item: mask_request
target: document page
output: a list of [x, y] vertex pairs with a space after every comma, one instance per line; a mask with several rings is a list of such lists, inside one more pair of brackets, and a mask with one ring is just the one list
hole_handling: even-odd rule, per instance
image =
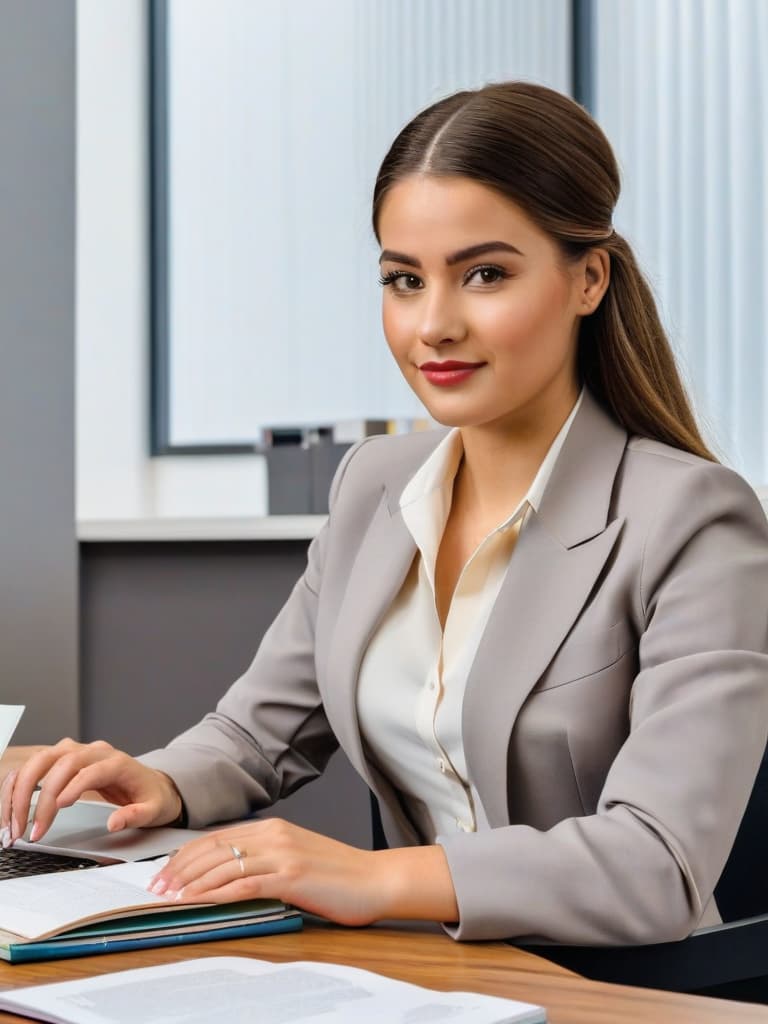
[[539, 1024], [547, 1019], [543, 1008], [524, 1003], [472, 993], [434, 991], [358, 969], [324, 963], [302, 962], [278, 964], [242, 957], [214, 957], [114, 973], [93, 978], [0, 992], [0, 1009], [30, 1015], [55, 1024], [131, 1024], [139, 1020], [157, 1024], [252, 1024], [256, 1020], [279, 1024], [417, 1024], [449, 1021], [453, 1024]]
[[[94, 915], [116, 912], [126, 907], [146, 907], [159, 902], [158, 897], [145, 890], [150, 879], [168, 859], [164, 857], [151, 861], [130, 863], [49, 874], [44, 874], [0, 881], [0, 929], [28, 938], [38, 938], [47, 936]], [[180, 904], [166, 904], [177, 909]]]

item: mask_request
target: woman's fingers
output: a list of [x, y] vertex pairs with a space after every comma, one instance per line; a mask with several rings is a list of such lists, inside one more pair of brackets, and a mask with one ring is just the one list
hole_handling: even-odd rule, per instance
[[59, 809], [71, 805], [87, 791], [94, 790], [109, 801], [123, 806], [109, 817], [108, 826], [112, 832], [125, 827], [141, 827], [175, 820], [181, 807], [181, 799], [172, 781], [162, 773], [148, 767], [103, 741], [82, 744], [66, 739], [33, 755], [16, 773], [9, 773], [0, 790], [0, 821], [7, 822], [7, 842], [13, 842], [23, 834], [26, 828], [32, 795], [36, 786], [40, 784], [30, 839], [36, 842], [46, 834]]
[[7, 848], [11, 841], [11, 819], [12, 795], [18, 771], [12, 770], [6, 774], [0, 787], [0, 841], [3, 848]]
[[93, 790], [103, 795], [109, 795], [113, 802], [120, 802], [121, 797], [130, 800], [147, 796], [152, 791], [151, 781], [155, 773], [141, 765], [127, 754], [111, 749], [94, 752], [78, 764], [73, 763], [62, 767], [64, 785], [59, 789], [59, 779], [52, 770], [46, 782], [46, 787], [50, 783], [57, 791], [57, 804], [59, 808], [70, 806], [88, 790]]
[[177, 863], [177, 855], [172, 856], [164, 868], [150, 881], [149, 890], [158, 895], [170, 892], [174, 894], [184, 887], [190, 879], [206, 873], [218, 865], [224, 863], [225, 855], [217, 846], [201, 849], [193, 862], [188, 862], [186, 867]]
[[[89, 773], [88, 768], [95, 762], [105, 761], [114, 751], [108, 744], [98, 741], [90, 744], [78, 744], [71, 748], [66, 748], [47, 770], [37, 798], [32, 832], [30, 836], [35, 842], [44, 836], [60, 808], [71, 805], [88, 789], [102, 790], [103, 785], [92, 785], [91, 780], [93, 773]], [[108, 776], [109, 772], [101, 768], [98, 773], [103, 781]]]
[[[170, 899], [183, 892], [185, 898], [203, 892], [216, 891], [250, 876], [246, 872], [246, 856], [235, 844], [218, 843], [201, 851], [194, 859], [181, 866], [169, 862], [169, 873], [150, 886], [150, 891], [158, 895], [164, 894]], [[233, 847], [241, 855], [236, 857], [233, 851]], [[251, 872], [250, 877], [254, 876], [257, 872]]]
[[[265, 831], [270, 831], [268, 822], [257, 822], [218, 831], [184, 845], [150, 881], [149, 891], [173, 898], [183, 889], [185, 898], [189, 895], [222, 890], [246, 878], [254, 879], [273, 872], [279, 859], [275, 844], [266, 841]], [[255, 898], [255, 886], [250, 885], [242, 898]], [[224, 901], [233, 897], [219, 894], [215, 901]]]
[[[256, 874], [245, 877], [239, 876], [231, 881], [223, 884], [218, 884], [207, 889], [196, 884], [173, 893], [166, 893], [166, 898], [178, 900], [187, 903], [225, 903], [258, 899], [282, 899], [278, 893], [279, 885], [275, 875]], [[270, 892], [270, 886], [276, 889], [275, 893]]]
[[158, 800], [139, 801], [120, 807], [111, 814], [107, 822], [107, 828], [109, 832], [116, 832], [128, 828], [145, 828], [159, 823], [158, 818]]
[[255, 837], [267, 822], [251, 822], [246, 824], [218, 830], [184, 844], [173, 856], [161, 873], [169, 877], [172, 871], [180, 873], [199, 862], [201, 857], [207, 857], [213, 850], [220, 859], [230, 858], [235, 859], [232, 847], [242, 850], [254, 849]]
[[[45, 748], [32, 755], [22, 767], [15, 772], [10, 773], [3, 790], [3, 805], [2, 816], [9, 829], [9, 837], [13, 842], [24, 833], [27, 824], [32, 795], [36, 787], [57, 761], [79, 745], [66, 738], [54, 746]], [[43, 799], [44, 810], [46, 801]]]
[[159, 873], [151, 880], [150, 891], [159, 894], [170, 891], [174, 893], [191, 883], [215, 873], [215, 877], [223, 884], [244, 876], [244, 863], [247, 837], [241, 829], [234, 828], [214, 833], [186, 844], [173, 856]]

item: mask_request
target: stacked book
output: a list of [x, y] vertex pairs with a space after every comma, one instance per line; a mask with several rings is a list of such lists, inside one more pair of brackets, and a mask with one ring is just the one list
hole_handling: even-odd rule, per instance
[[78, 956], [96, 953], [299, 930], [303, 921], [299, 913], [279, 901], [261, 900], [222, 904], [186, 904], [158, 899], [146, 890], [150, 879], [168, 858], [153, 859], [0, 881], [0, 958], [13, 963]]

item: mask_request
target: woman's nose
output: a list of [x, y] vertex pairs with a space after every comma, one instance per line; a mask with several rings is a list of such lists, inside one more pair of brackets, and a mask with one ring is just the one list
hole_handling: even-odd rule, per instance
[[461, 313], [460, 304], [453, 302], [444, 292], [440, 293], [436, 291], [431, 297], [425, 298], [418, 330], [419, 340], [430, 347], [434, 347], [463, 340], [466, 336], [467, 332], [466, 324]]

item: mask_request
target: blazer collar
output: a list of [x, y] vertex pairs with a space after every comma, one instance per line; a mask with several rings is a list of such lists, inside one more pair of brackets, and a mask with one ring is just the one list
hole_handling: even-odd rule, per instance
[[614, 483], [628, 440], [626, 431], [605, 413], [589, 392], [585, 391], [582, 404], [575, 418], [556, 463], [538, 511], [538, 516], [546, 528], [566, 548], [571, 548], [589, 539], [605, 529], [608, 519]]

